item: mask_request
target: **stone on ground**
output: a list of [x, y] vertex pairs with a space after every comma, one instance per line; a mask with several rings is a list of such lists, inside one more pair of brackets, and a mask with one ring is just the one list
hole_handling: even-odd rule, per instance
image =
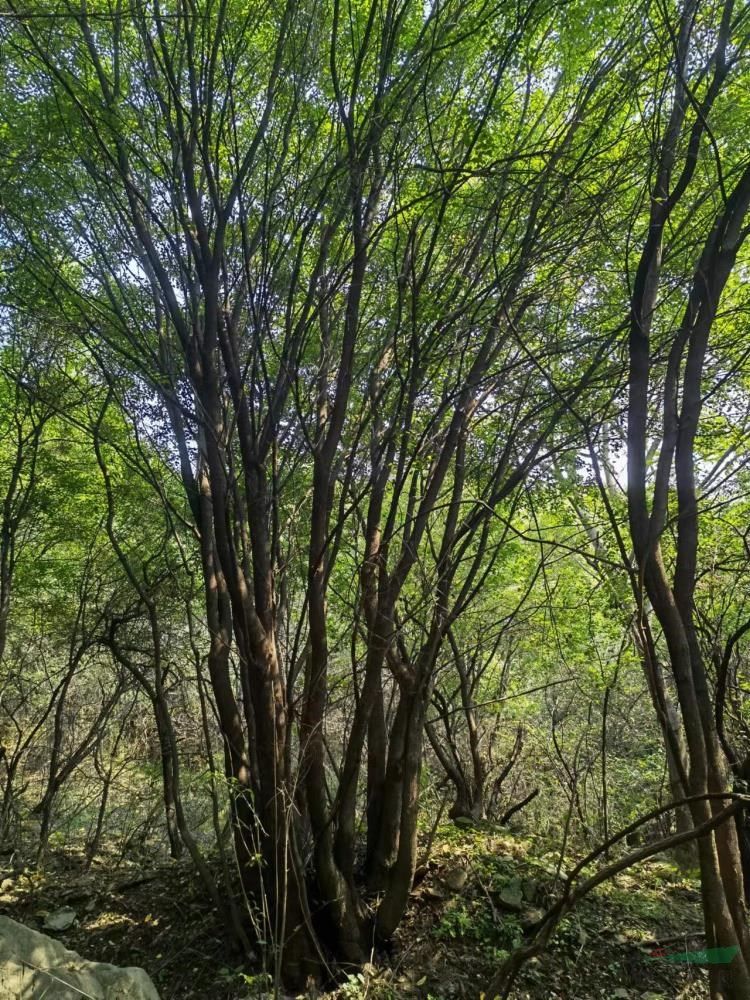
[[108, 964], [88, 961], [76, 953], [65, 948], [62, 943], [6, 917], [0, 915], [0, 999], [5, 1000], [73, 1000], [159, 1000], [158, 993], [144, 969], [134, 967], [122, 968]]

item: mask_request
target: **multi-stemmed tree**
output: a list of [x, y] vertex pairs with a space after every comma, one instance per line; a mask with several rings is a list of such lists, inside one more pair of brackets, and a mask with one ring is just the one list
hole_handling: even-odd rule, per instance
[[[2, 120], [9, 149], [2, 250], [24, 247], [4, 273], [4, 299], [14, 311], [35, 316], [84, 348], [97, 373], [87, 424], [105, 492], [104, 530], [129, 588], [138, 633], [125, 610], [111, 616], [107, 649], [147, 693], [158, 723], [173, 851], [184, 841], [200, 868], [203, 862], [181, 809], [175, 727], [163, 683], [166, 672], [155, 575], [122, 540], [112, 469], [118, 453], [107, 425], [110, 409], [129, 425], [132, 465], [164, 510], [165, 575], [201, 571], [204, 634], [193, 628], [194, 601], [186, 604], [200, 692], [209, 687], [220, 731], [238, 868], [244, 891], [265, 913], [279, 976], [300, 983], [330, 957], [361, 963], [375, 939], [390, 938], [403, 916], [416, 865], [420, 774], [436, 671], [451, 662], [463, 682], [462, 622], [486, 600], [521, 490], [556, 456], [583, 456], [601, 420], [615, 421], [623, 368], [620, 344], [629, 331], [628, 494], [640, 646], [646, 669], [656, 656], [646, 597], [667, 640], [684, 722], [694, 825], [712, 821], [715, 808], [700, 795], [725, 792], [720, 747], [693, 622], [697, 527], [694, 448], [708, 335], [744, 236], [748, 180], [729, 122], [742, 70], [744, 17], [729, 5], [642, 6], [460, 0], [258, 4], [237, 0], [82, 3], [51, 14], [44, 4], [7, 2]], [[747, 953], [741, 878], [730, 827], [700, 840], [709, 934]], [[669, 583], [659, 541], [669, 520], [672, 458], [677, 465], [677, 577]], [[663, 443], [651, 495], [648, 451], [655, 379], [665, 386]], [[623, 319], [621, 277], [640, 238], [643, 246]], [[743, 959], [730, 971], [732, 989], [748, 991]], [[692, 271], [684, 317], [675, 323], [676, 298]], [[348, 709], [333, 705], [332, 690], [344, 685]]]

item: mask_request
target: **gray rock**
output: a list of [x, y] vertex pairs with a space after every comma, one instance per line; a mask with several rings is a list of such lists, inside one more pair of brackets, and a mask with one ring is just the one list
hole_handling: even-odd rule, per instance
[[535, 902], [539, 894], [540, 888], [539, 883], [533, 879], [525, 879], [522, 884], [522, 890], [524, 899], [529, 902]]
[[136, 967], [122, 968], [107, 964], [87, 961], [76, 953], [66, 949], [62, 943], [0, 915], [0, 998], [19, 1000], [78, 1000], [84, 997], [93, 1000], [159, 1000], [158, 993], [145, 971]]
[[70, 907], [62, 907], [62, 908], [47, 915], [44, 920], [43, 926], [45, 930], [62, 931], [69, 929], [76, 920], [76, 911]]
[[499, 897], [501, 904], [510, 909], [516, 910], [521, 908], [523, 901], [523, 896], [521, 880], [516, 877], [507, 883], [502, 890]]
[[466, 870], [459, 867], [447, 870], [443, 877], [443, 881], [450, 890], [457, 892], [464, 888], [468, 878], [468, 874]]

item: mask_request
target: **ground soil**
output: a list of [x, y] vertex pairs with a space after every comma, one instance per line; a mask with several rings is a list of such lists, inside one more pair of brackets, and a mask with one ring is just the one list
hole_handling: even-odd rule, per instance
[[[388, 953], [374, 954], [363, 970], [340, 975], [327, 991], [310, 993], [331, 1000], [387, 1000], [406, 996], [431, 1000], [478, 1000], [502, 958], [529, 933], [525, 929], [554, 899], [558, 881], [556, 859], [528, 838], [493, 831], [443, 829], [418, 871], [408, 913]], [[188, 863], [105, 857], [87, 869], [81, 856], [60, 851], [48, 860], [43, 869], [0, 867], [0, 912], [41, 930], [46, 916], [68, 906], [76, 910], [75, 924], [58, 935], [67, 946], [94, 960], [145, 967], [164, 1000], [234, 1000], [269, 995], [262, 969], [244, 968], [226, 950], [223, 931]], [[566, 1000], [668, 1000], [706, 996], [706, 971], [679, 956], [702, 948], [700, 900], [696, 882], [661, 859], [628, 871], [587, 898], [560, 928], [547, 954], [527, 965], [514, 994], [517, 1000], [560, 998]], [[651, 956], [660, 942], [667, 957]]]

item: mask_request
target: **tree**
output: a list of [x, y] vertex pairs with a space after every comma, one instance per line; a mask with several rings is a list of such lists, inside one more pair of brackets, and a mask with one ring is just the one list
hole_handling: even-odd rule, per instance
[[[608, 195], [597, 165], [616, 133], [617, 92], [606, 85], [624, 55], [623, 43], [595, 24], [584, 56], [572, 16], [559, 64], [543, 44], [556, 12], [542, 3], [476, 6], [459, 0], [427, 10], [417, 3], [334, 6], [326, 17], [290, 1], [277, 13], [236, 3], [84, 9], [43, 28], [34, 10], [15, 9], [9, 40], [36, 81], [31, 101], [15, 86], [14, 108], [39, 123], [53, 111], [66, 161], [46, 168], [50, 183], [61, 168], [67, 189], [56, 220], [47, 212], [43, 241], [17, 213], [17, 232], [34, 248], [31, 269], [45, 288], [112, 379], [123, 365], [159, 397], [158, 419], [167, 419], [201, 549], [210, 649], [208, 668], [225, 746], [227, 776], [234, 784], [235, 847], [248, 888], [267, 897], [288, 980], [300, 981], [317, 963], [306, 881], [303, 815], [312, 839], [314, 886], [336, 929], [335, 951], [348, 961], [362, 961], [372, 931], [354, 871], [360, 757], [368, 744], [367, 812], [370, 876], [384, 891], [375, 922], [376, 934], [388, 938], [403, 914], [416, 862], [416, 823], [424, 722], [440, 647], [498, 553], [488, 534], [493, 513], [552, 448], [559, 418], [596, 375], [608, 336], [580, 345], [577, 370], [558, 370], [560, 399], [535, 394], [539, 367], [556, 362], [578, 285], [562, 277], [571, 255], [591, 231], [590, 203], [604, 213]], [[335, 795], [329, 791], [324, 737], [329, 669], [327, 608], [329, 582], [344, 558], [360, 582], [364, 655], [361, 682]], [[292, 596], [280, 529], [289, 516], [307, 564], [306, 581]], [[409, 622], [408, 591], [418, 576], [436, 589]], [[389, 730], [383, 712], [384, 691], [395, 682], [399, 702]], [[237, 701], [230, 680], [230, 648], [239, 659], [242, 699]], [[522, 389], [520, 396], [501, 392], [511, 377]], [[348, 555], [360, 531], [361, 563]], [[287, 633], [281, 611], [296, 621]]]
[[[695, 595], [699, 533], [696, 439], [704, 401], [703, 380], [711, 335], [717, 323], [720, 301], [748, 232], [746, 218], [750, 203], [750, 166], [745, 162], [727, 162], [714, 145], [709, 163], [717, 173], [718, 205], [687, 205], [703, 142], [716, 142], [708, 122], [743, 48], [733, 47], [744, 16], [735, 14], [732, 2], [721, 5], [717, 19], [706, 25], [697, 4], [684, 4], [674, 27], [669, 23], [670, 51], [660, 133], [654, 149], [649, 194], [648, 229], [633, 281], [630, 314], [628, 400], [628, 509], [630, 532], [636, 562], [642, 615], [646, 596], [666, 640], [685, 730], [689, 765], [685, 792], [693, 797], [726, 791], [726, 774], [695, 619]], [[750, 996], [750, 953], [739, 850], [734, 824], [725, 824], [698, 841], [708, 946], [740, 946], [740, 955], [727, 967], [711, 968], [711, 996]], [[678, 318], [674, 299], [663, 304], [658, 297], [666, 261], [693, 256], [693, 275], [681, 297], [685, 309]], [[682, 254], [668, 243], [668, 224], [680, 229], [679, 213], [693, 209], [702, 225]], [[656, 470], [650, 499], [648, 495], [648, 435], [654, 387], [660, 395]], [[670, 500], [677, 505], [672, 574], [667, 567], [661, 539], [670, 519]], [[705, 824], [724, 807], [720, 799], [694, 801], [691, 808], [695, 826]], [[712, 41], [708, 50], [700, 32], [707, 26]], [[666, 359], [657, 369], [654, 353]], [[674, 467], [674, 496], [670, 495]]]
[[[745, 19], [730, 3], [642, 4], [488, 0], [381, 0], [269, 5], [244, 0], [92, 1], [51, 13], [43, 2], [8, 0], [0, 123], [10, 155], [2, 219], [3, 303], [16, 322], [31, 319], [77, 352], [69, 379], [83, 394], [76, 413], [59, 413], [90, 442], [113, 591], [103, 603], [95, 640], [152, 707], [171, 851], [185, 845], [219, 907], [221, 900], [184, 808], [179, 742], [185, 717], [196, 722], [211, 769], [214, 712], [223, 761], [223, 786], [212, 769], [212, 819], [219, 849], [225, 791], [240, 885], [231, 887], [228, 927], [247, 946], [235, 903], [246, 897], [272, 950], [276, 984], [302, 985], [329, 961], [359, 964], [402, 920], [415, 873], [425, 735], [457, 788], [457, 810], [483, 815], [490, 773], [477, 722], [476, 692], [494, 676], [494, 650], [539, 588], [540, 617], [577, 663], [567, 676], [588, 699], [588, 719], [563, 733], [560, 702], [549, 705], [554, 764], [563, 774], [569, 808], [563, 854], [574, 814], [586, 840], [594, 836], [580, 793], [596, 778], [604, 839], [609, 844], [608, 725], [624, 649], [635, 644], [664, 734], [673, 787], [688, 796], [700, 843], [710, 941], [745, 946], [742, 882], [731, 826], [718, 824], [724, 793], [722, 711], [713, 711], [696, 621], [701, 380], [723, 381], [710, 337], [727, 321], [719, 309], [742, 248], [750, 180], [732, 111], [742, 85]], [[629, 553], [599, 443], [624, 424], [617, 393], [627, 378]], [[581, 499], [572, 543], [552, 515], [584, 466], [615, 537], [594, 537]], [[491, 619], [515, 538], [534, 546], [527, 591], [509, 595], [507, 620]], [[125, 725], [114, 702], [111, 722], [78, 745], [103, 774], [100, 731]], [[588, 623], [574, 620], [574, 595], [604, 583]], [[669, 710], [662, 640], [675, 678], [682, 723]], [[595, 680], [581, 663], [599, 641], [608, 645]], [[750, 975], [741, 961], [730, 970], [731, 990], [746, 996]], [[564, 624], [556, 621], [552, 578], [568, 594]], [[458, 751], [457, 718], [465, 720], [470, 769]], [[661, 420], [655, 470], [650, 460], [657, 397]], [[624, 292], [633, 246], [643, 246], [631, 286]], [[545, 658], [537, 652], [532, 672], [548, 688]], [[451, 746], [441, 747], [432, 712], [438, 711]], [[171, 684], [185, 693], [187, 712], [179, 715]]]

